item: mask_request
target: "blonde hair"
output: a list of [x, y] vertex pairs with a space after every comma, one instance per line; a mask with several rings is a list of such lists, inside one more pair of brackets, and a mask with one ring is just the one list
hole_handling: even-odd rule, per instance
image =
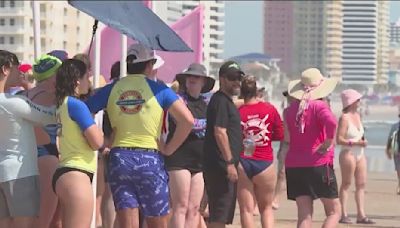
[[179, 82], [176, 80], [174, 80], [171, 85], [170, 88], [176, 93], [178, 93], [179, 89], [180, 85], [179, 87]]

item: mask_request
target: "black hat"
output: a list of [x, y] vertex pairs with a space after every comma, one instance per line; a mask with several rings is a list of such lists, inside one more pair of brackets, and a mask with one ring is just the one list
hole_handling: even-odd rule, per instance
[[244, 75], [244, 73], [241, 69], [238, 63], [237, 63], [233, 61], [227, 61], [220, 67], [219, 72], [219, 77], [229, 74], [233, 74], [238, 73], [242, 75]]

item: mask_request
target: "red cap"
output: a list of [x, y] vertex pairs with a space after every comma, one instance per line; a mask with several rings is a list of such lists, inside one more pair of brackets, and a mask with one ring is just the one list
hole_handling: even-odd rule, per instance
[[29, 64], [22, 64], [19, 66], [19, 70], [23, 73], [25, 73], [32, 69], [32, 66]]

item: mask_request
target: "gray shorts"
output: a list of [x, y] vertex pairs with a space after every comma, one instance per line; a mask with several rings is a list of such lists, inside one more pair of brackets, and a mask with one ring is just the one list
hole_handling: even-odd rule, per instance
[[39, 178], [38, 176], [30, 176], [27, 177], [0, 183], [0, 219], [12, 217], [37, 217], [39, 214], [40, 201]]

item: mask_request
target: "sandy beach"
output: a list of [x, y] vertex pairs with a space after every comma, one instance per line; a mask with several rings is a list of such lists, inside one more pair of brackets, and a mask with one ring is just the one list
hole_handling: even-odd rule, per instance
[[[377, 227], [381, 228], [400, 227], [400, 196], [395, 193], [397, 181], [394, 170], [393, 173], [369, 173], [366, 192], [365, 207], [367, 215], [377, 223], [373, 225], [360, 225], [356, 224], [350, 225], [344, 225], [340, 224], [338, 227], [342, 228], [347, 227]], [[280, 208], [275, 213], [275, 227], [280, 228], [291, 228], [296, 227], [296, 223], [297, 209], [294, 201], [288, 201], [285, 195], [282, 195], [281, 199]], [[318, 200], [314, 202], [314, 222], [313, 227], [321, 227], [324, 217], [324, 211], [321, 202]], [[348, 207], [350, 217], [355, 223], [356, 217], [356, 208], [355, 201], [350, 197]], [[227, 227], [235, 228], [240, 228], [240, 213], [237, 205], [234, 224]], [[259, 216], [254, 216], [257, 226], [261, 228]], [[340, 185], [340, 170], [336, 169], [337, 180]], [[354, 193], [354, 185], [350, 190]], [[353, 193], [348, 196], [352, 197]]]
[[[341, 224], [337, 227], [379, 227], [383, 228], [396, 227], [400, 227], [400, 195], [396, 195], [397, 180], [395, 171], [390, 168], [390, 171], [382, 172], [369, 172], [366, 190], [365, 208], [368, 216], [377, 223], [374, 225], [360, 225], [356, 224], [350, 225], [343, 225]], [[281, 197], [280, 208], [275, 213], [275, 227], [280, 228], [291, 228], [296, 227], [296, 222], [297, 211], [295, 201], [288, 201], [284, 192]], [[393, 122], [398, 121], [398, 107], [389, 105], [371, 105], [369, 115], [363, 115], [363, 121], [384, 121]], [[324, 210], [321, 202], [318, 200], [314, 202], [314, 222], [313, 227], [321, 227], [324, 217]], [[354, 198], [354, 184], [351, 188], [350, 198], [348, 206], [349, 214], [354, 223], [356, 219], [356, 206]], [[330, 103], [335, 116], [340, 117], [342, 106], [340, 100], [335, 100]], [[237, 228], [241, 227], [240, 222], [240, 215], [238, 205], [237, 206], [234, 224], [227, 227]], [[341, 182], [340, 170], [338, 164], [335, 164], [335, 170], [337, 177], [339, 187]], [[254, 217], [257, 227], [261, 227], [259, 215]], [[276, 101], [271, 102], [280, 110], [281, 101]], [[382, 152], [382, 159], [386, 159], [383, 154]], [[385, 131], [381, 134], [387, 134]]]

